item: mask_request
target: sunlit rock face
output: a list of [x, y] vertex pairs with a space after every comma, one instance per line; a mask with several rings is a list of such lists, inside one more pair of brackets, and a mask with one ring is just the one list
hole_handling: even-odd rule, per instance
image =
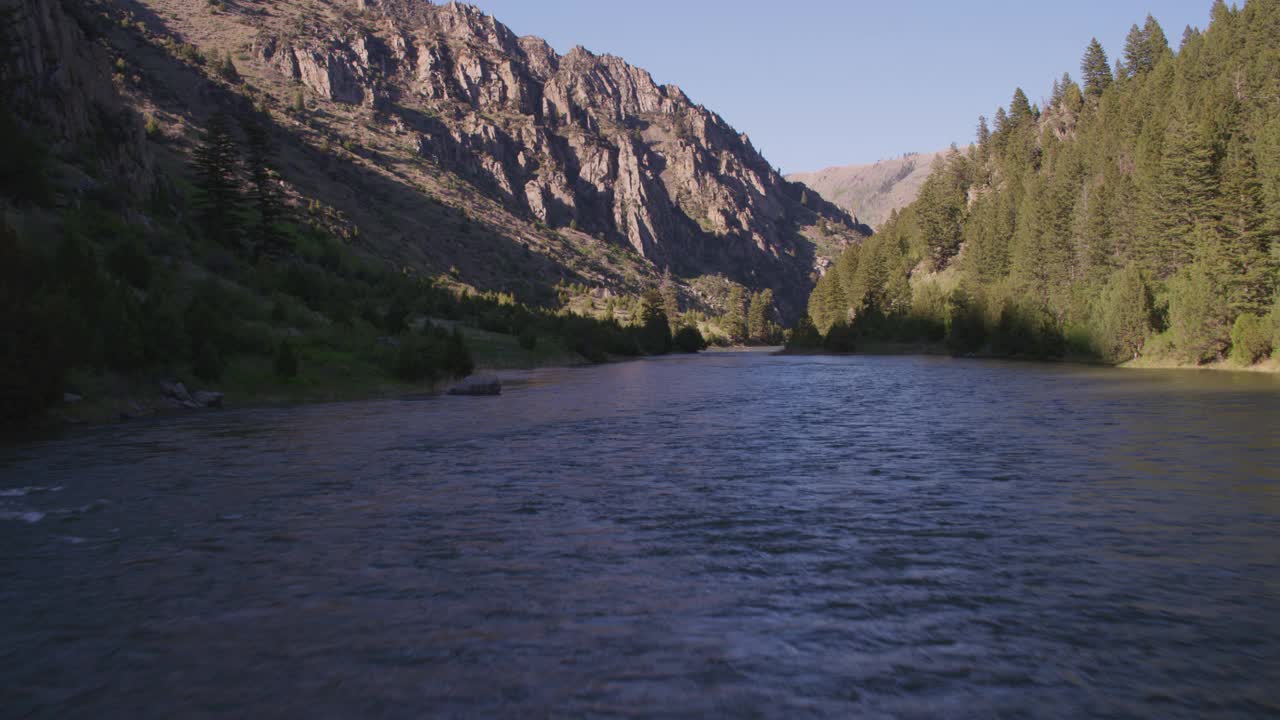
[[[686, 275], [722, 274], [755, 288], [774, 287], [784, 316], [797, 316], [815, 277], [838, 250], [868, 234], [849, 215], [779, 175], [749, 142], [716, 114], [690, 100], [678, 87], [656, 83], [649, 73], [610, 55], [597, 55], [579, 46], [560, 56], [541, 38], [517, 38], [508, 28], [474, 7], [456, 3], [438, 5], [410, 0], [359, 0], [360, 18], [346, 27], [263, 33], [254, 46], [261, 60], [282, 76], [302, 84], [327, 102], [366, 107], [393, 117], [417, 136], [417, 152], [458, 172], [482, 180], [481, 187], [513, 209], [554, 228], [570, 225], [629, 247], [658, 266]], [[824, 253], [815, 249], [820, 227]]]

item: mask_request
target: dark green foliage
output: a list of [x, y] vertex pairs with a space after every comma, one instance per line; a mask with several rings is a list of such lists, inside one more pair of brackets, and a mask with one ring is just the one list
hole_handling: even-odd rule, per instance
[[767, 345], [778, 343], [780, 337], [780, 329], [772, 320], [774, 300], [772, 289], [766, 289], [757, 293], [752, 294], [747, 317], [748, 341], [754, 344]]
[[241, 208], [241, 187], [238, 152], [230, 118], [223, 114], [215, 114], [210, 118], [195, 154], [196, 184], [199, 191], [197, 210], [201, 225], [212, 240], [235, 251], [240, 251], [238, 232], [239, 227], [238, 214]]
[[690, 354], [698, 353], [708, 348], [708, 343], [696, 327], [689, 326], [684, 326], [677, 331], [673, 339], [674, 347], [680, 352]]
[[150, 285], [152, 271], [151, 260], [143, 243], [135, 238], [122, 239], [108, 254], [106, 261], [108, 270], [116, 276], [136, 288], [143, 290], [147, 289]]
[[208, 382], [215, 382], [221, 379], [225, 367], [222, 355], [214, 344], [209, 342], [201, 342], [195, 352], [192, 364], [192, 372], [198, 379]]
[[461, 331], [455, 328], [452, 332], [428, 323], [420, 333], [408, 332], [401, 336], [395, 360], [394, 371], [397, 377], [406, 382], [417, 382], [450, 378], [461, 378], [471, 374], [474, 368], [474, 362]]
[[1130, 265], [1111, 277], [1099, 301], [1100, 305], [1095, 313], [1097, 329], [1094, 340], [1094, 349], [1101, 358], [1113, 362], [1121, 362], [1138, 358], [1144, 345], [1154, 329], [1154, 299], [1143, 275], [1136, 266]]
[[218, 75], [223, 79], [233, 84], [237, 84], [241, 81], [241, 77], [234, 63], [230, 52], [227, 52], [221, 60], [215, 63]]
[[298, 360], [291, 343], [287, 342], [281, 343], [273, 361], [273, 369], [276, 376], [281, 379], [287, 380], [295, 378], [298, 374], [299, 368]]
[[393, 298], [384, 315], [382, 326], [389, 335], [398, 335], [406, 330], [408, 326], [409, 309], [403, 297], [398, 295]]
[[986, 328], [981, 305], [968, 293], [959, 289], [952, 292], [948, 300], [949, 305], [946, 342], [948, 348], [954, 355], [966, 355], [979, 351], [986, 342]]
[[1094, 37], [1087, 48], [1081, 63], [1081, 71], [1084, 84], [1085, 93], [1090, 96], [1100, 96], [1113, 82], [1112, 71], [1106, 54], [1102, 46]]
[[823, 339], [822, 346], [827, 352], [844, 353], [850, 353], [856, 351], [856, 334], [854, 328], [844, 321], [838, 321], [830, 326]]
[[283, 203], [279, 177], [274, 168], [275, 150], [269, 130], [261, 121], [254, 120], [244, 123], [246, 139], [246, 164], [249, 176], [249, 197], [257, 214], [254, 230], [253, 256], [255, 260], [262, 255], [275, 258], [283, 257], [290, 248], [278, 225], [283, 219]]
[[1183, 359], [1198, 363], [1221, 359], [1226, 356], [1230, 341], [1230, 329], [1228, 302], [1222, 289], [1216, 285], [1208, 269], [1198, 262], [1185, 268], [1169, 282], [1169, 326], [1174, 344]]
[[680, 308], [677, 288], [668, 269], [664, 274], [658, 290], [662, 297], [662, 306], [673, 333], [680, 326]]
[[[49, 159], [45, 145], [24, 128], [8, 108], [0, 107], [0, 194], [22, 205], [29, 204], [45, 206], [52, 204], [54, 197], [53, 189], [48, 177]], [[4, 95], [0, 93], [0, 103]]]
[[518, 335], [518, 343], [525, 351], [532, 351], [537, 348], [539, 339], [537, 334], [532, 328], [527, 328]]
[[[1083, 93], [1067, 75], [1058, 80], [1043, 115], [1017, 90], [1008, 111], [997, 111], [993, 132], [980, 123], [977, 152], [938, 163], [915, 203], [893, 216], [875, 237], [847, 251], [817, 284], [809, 302], [810, 317], [822, 331], [839, 321], [851, 321], [860, 338], [910, 341], [936, 337], [941, 323], [952, 351], [1054, 358], [1070, 348], [1112, 362], [1129, 361], [1145, 353], [1201, 362], [1225, 357], [1238, 316], [1264, 316], [1276, 295], [1280, 242], [1280, 15], [1274, 3], [1252, 2], [1236, 10], [1216, 3], [1210, 28], [1186, 34], [1183, 51], [1174, 56], [1158, 23], [1151, 17], [1130, 32], [1121, 71], [1112, 78], [1102, 46], [1091, 41], [1082, 61]], [[960, 285], [943, 314], [929, 270], [943, 271], [939, 282]]]
[[1231, 334], [1232, 347], [1231, 357], [1237, 364], [1249, 366], [1270, 355], [1273, 349], [1270, 329], [1265, 319], [1246, 312], [1237, 318]]
[[809, 317], [804, 315], [791, 330], [786, 344], [789, 349], [813, 349], [822, 346], [822, 335]]
[[74, 316], [73, 303], [66, 295], [51, 294], [45, 284], [45, 273], [40, 258], [19, 240], [15, 231], [0, 219], [0, 337], [5, 338], [0, 344], [0, 424], [22, 421], [38, 414], [61, 396], [66, 371], [74, 365], [73, 352], [67, 345], [66, 329], [60, 326], [60, 320]]
[[658, 355], [669, 353], [672, 347], [672, 336], [669, 322], [666, 313], [663, 308], [663, 298], [657, 290], [651, 290], [642, 295], [642, 303], [640, 316], [641, 324], [639, 343], [642, 350], [647, 354]]
[[733, 285], [730, 289], [726, 302], [726, 306], [721, 322], [722, 327], [732, 342], [737, 343], [745, 342], [747, 335], [746, 319], [744, 313], [746, 302], [745, 293], [741, 286]]

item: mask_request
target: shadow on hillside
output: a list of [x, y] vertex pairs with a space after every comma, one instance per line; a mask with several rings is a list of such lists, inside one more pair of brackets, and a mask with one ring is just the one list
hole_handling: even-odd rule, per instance
[[[280, 174], [302, 197], [338, 209], [362, 230], [353, 242], [370, 255], [400, 266], [409, 265], [434, 273], [456, 270], [455, 278], [482, 289], [511, 292], [526, 301], [539, 302], [555, 297], [554, 285], [558, 282], [584, 282], [584, 277], [527, 248], [525, 244], [505, 235], [502, 229], [469, 217], [464, 210], [446, 206], [417, 188], [376, 171], [339, 150], [344, 138], [314, 122], [308, 124], [329, 150], [309, 144], [298, 131], [257, 110], [251, 101], [132, 29], [112, 26], [107, 36], [137, 60], [144, 73], [146, 93], [161, 111], [184, 118], [197, 128], [205, 126], [209, 117], [221, 111], [238, 120], [254, 119], [265, 124], [276, 147]], [[130, 12], [155, 35], [183, 40], [160, 16], [136, 0], [119, 0], [114, 4]], [[356, 148], [352, 155], [363, 154], [370, 161], [389, 163], [386, 157]], [[320, 112], [308, 113], [312, 120], [328, 117]]]

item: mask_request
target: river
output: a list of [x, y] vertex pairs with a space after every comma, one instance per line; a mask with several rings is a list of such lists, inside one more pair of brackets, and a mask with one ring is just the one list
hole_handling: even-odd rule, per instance
[[1277, 717], [1280, 702], [1280, 378], [1252, 374], [1142, 371], [925, 358], [780, 357], [759, 353], [712, 354], [516, 374], [501, 398], [433, 398], [215, 412], [78, 431], [60, 438], [0, 446], [0, 711], [4, 718], [835, 717]]

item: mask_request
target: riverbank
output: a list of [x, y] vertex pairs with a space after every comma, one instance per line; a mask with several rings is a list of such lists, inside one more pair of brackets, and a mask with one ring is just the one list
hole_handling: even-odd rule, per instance
[[[33, 427], [48, 429], [71, 426], [90, 426], [205, 411], [209, 408], [188, 408], [165, 387], [180, 383], [192, 395], [205, 390], [220, 395], [220, 407], [248, 408], [381, 399], [443, 393], [458, 381], [452, 378], [416, 383], [400, 382], [379, 365], [348, 354], [330, 352], [302, 357], [297, 377], [285, 380], [277, 376], [269, 358], [239, 357], [230, 359], [220, 381], [209, 383], [183, 375], [128, 376], [112, 373], [75, 373], [70, 379], [67, 401], [53, 408]], [[515, 336], [462, 327], [475, 364], [475, 374], [553, 367], [569, 367], [590, 364], [585, 358], [546, 338], [532, 349], [523, 348]]]
[[[1115, 365], [1102, 362], [1084, 355], [1069, 355], [1063, 358], [1050, 360], [1021, 357], [1010, 357], [987, 352], [979, 352], [958, 356], [969, 359], [1004, 360], [1039, 363], [1085, 365], [1130, 370], [1184, 370], [1271, 373], [1280, 374], [1280, 358], [1271, 358], [1250, 366], [1242, 366], [1230, 360], [1198, 365], [1167, 358], [1144, 358]], [[859, 349], [850, 353], [841, 353], [815, 349], [784, 348], [776, 354], [783, 355], [848, 356], [864, 355], [881, 356], [918, 356], [951, 357], [955, 356], [941, 343], [907, 343], [878, 341], [860, 344]]]

